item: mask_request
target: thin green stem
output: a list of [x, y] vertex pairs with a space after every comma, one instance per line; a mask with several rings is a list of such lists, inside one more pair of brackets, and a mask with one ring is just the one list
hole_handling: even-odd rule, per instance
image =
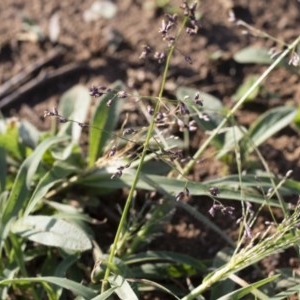
[[128, 214], [140, 175], [149, 146], [153, 131], [154, 131], [155, 121], [156, 116], [159, 111], [161, 105], [161, 101], [163, 94], [169, 69], [171, 58], [175, 49], [176, 42], [182, 32], [187, 21], [187, 18], [185, 17], [181, 27], [179, 30], [175, 40], [173, 44], [170, 48], [168, 53], [164, 70], [161, 83], [160, 90], [157, 98], [158, 98], [150, 124], [148, 129], [146, 138], [144, 144], [142, 153], [131, 188], [128, 195], [116, 233], [115, 237], [110, 253], [108, 260], [107, 266], [101, 288], [102, 292], [104, 292], [106, 288], [108, 279], [110, 272], [110, 266], [112, 265], [117, 248], [118, 242], [120, 238], [121, 233], [125, 225]]
[[[300, 35], [273, 63], [260, 77], [250, 88], [230, 111], [219, 125], [200, 148], [194, 156], [194, 160], [190, 160], [192, 161], [184, 168], [184, 173], [187, 173], [193, 165], [193, 161], [198, 159], [203, 152], [212, 140], [219, 132], [221, 128], [225, 125], [230, 118], [238, 109], [252, 92], [270, 73], [291, 50], [295, 48], [300, 41]], [[187, 295], [180, 300], [191, 300], [195, 298], [200, 295], [213, 285], [221, 280], [225, 279], [227, 274], [235, 269], [237, 269], [238, 263], [235, 259], [240, 258], [240, 254], [236, 253], [231, 259], [231, 262], [221, 268], [213, 273], [211, 275], [208, 279], [204, 281]], [[263, 246], [274, 239], [268, 238], [262, 241], [261, 246], [259, 244], [252, 248], [252, 252], [254, 249], [261, 250], [263, 254], [259, 258], [255, 258], [255, 252], [251, 253], [253, 254], [247, 256], [250, 261], [252, 256], [253, 261], [246, 264], [250, 265], [259, 259], [268, 255], [276, 250], [276, 247], [280, 248], [278, 243], [274, 243], [268, 246], [269, 252], [263, 250], [268, 248]], [[287, 245], [281, 245], [282, 249]], [[299, 214], [294, 213], [298, 218]], [[283, 239], [284, 241], [289, 239]], [[294, 240], [296, 238], [293, 236]]]
[[182, 174], [179, 174], [178, 179], [180, 179], [190, 171], [194, 164], [199, 158], [203, 153], [207, 147], [220, 131], [226, 124], [227, 122], [243, 104], [251, 93], [256, 89], [271, 72], [283, 59], [289, 52], [295, 48], [300, 41], [300, 36], [285, 50], [281, 54], [268, 68], [254, 83], [241, 98], [235, 105], [227, 114], [225, 117], [211, 134], [201, 146], [190, 161], [185, 167]]

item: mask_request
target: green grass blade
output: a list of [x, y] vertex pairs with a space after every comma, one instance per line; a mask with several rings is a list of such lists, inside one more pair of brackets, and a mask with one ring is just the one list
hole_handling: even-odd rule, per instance
[[[89, 166], [92, 166], [103, 151], [105, 145], [111, 138], [111, 134], [110, 134], [115, 127], [119, 118], [120, 111], [123, 100], [119, 98], [115, 97], [113, 93], [109, 93], [101, 97], [97, 107], [96, 108], [93, 118], [89, 134], [89, 147], [88, 162]], [[111, 89], [116, 90], [121, 90], [125, 86], [120, 82], [116, 82]], [[114, 98], [112, 102], [110, 107], [107, 106], [107, 101]]]
[[56, 144], [65, 140], [65, 137], [52, 137], [40, 143], [34, 151], [22, 164], [15, 179], [13, 187], [9, 197], [4, 211], [2, 220], [3, 224], [7, 224], [9, 220], [16, 217], [23, 208], [26, 201], [28, 197], [30, 190], [30, 185], [37, 169], [45, 152], [52, 146]]
[[[123, 174], [121, 178], [111, 179], [112, 173], [105, 169], [100, 169], [95, 172], [79, 180], [79, 183], [87, 187], [102, 189], [117, 189], [131, 186], [135, 175], [130, 173]], [[151, 175], [147, 176], [142, 176], [137, 185], [137, 188], [154, 191], [160, 187], [175, 198], [175, 195], [183, 190], [186, 184], [186, 181], [157, 175]], [[223, 181], [221, 191], [217, 198], [226, 200], [227, 199], [240, 201], [241, 200], [245, 200], [241, 195], [240, 191], [236, 189], [237, 181], [231, 181], [229, 180], [227, 185], [226, 181]], [[198, 196], [210, 196], [209, 188], [218, 182], [218, 180], [201, 183], [192, 181], [189, 181], [188, 186], [191, 195]], [[245, 193], [246, 200], [254, 203], [263, 204], [265, 200], [263, 198], [258, 192], [248, 189]], [[272, 206], [280, 207], [279, 203], [271, 200], [267, 203]], [[250, 187], [257, 187], [257, 182], [253, 181]], [[146, 177], [151, 180], [147, 183]]]
[[293, 297], [296, 293], [299, 293], [300, 289], [300, 284], [293, 286], [284, 291], [283, 291], [272, 297], [271, 298], [270, 296], [268, 300], [278, 300], [293, 299], [289, 297]]
[[0, 134], [0, 148], [2, 148], [6, 149], [8, 155], [12, 156], [13, 158], [19, 160], [17, 161], [22, 161], [26, 156], [26, 147], [21, 143], [20, 142], [19, 137], [20, 139], [19, 130], [17, 124], [16, 124], [12, 122], [7, 124], [5, 130], [5, 132]]
[[[148, 251], [129, 256], [125, 259], [125, 263], [131, 268], [134, 278], [145, 278], [146, 276], [144, 271], [146, 270], [144, 266], [145, 264], [152, 265], [158, 264], [162, 266], [163, 263], [166, 268], [162, 273], [167, 274], [167, 269], [171, 269], [173, 272], [176, 268], [178, 277], [184, 277], [196, 274], [205, 274], [207, 271], [207, 267], [199, 260], [192, 257], [188, 255], [169, 251]], [[159, 271], [157, 274], [158, 280], [161, 275]]]
[[7, 166], [6, 161], [6, 157], [7, 153], [5, 149], [1, 147], [0, 148], [0, 182], [0, 193], [4, 191], [5, 190], [6, 180]]
[[77, 262], [79, 258], [77, 254], [73, 254], [75, 255], [70, 255], [63, 259], [57, 266], [55, 270], [55, 276], [60, 277], [65, 276], [65, 275], [70, 267], [75, 263]]
[[4, 286], [12, 284], [17, 285], [31, 284], [38, 283], [49, 283], [54, 284], [71, 291], [72, 292], [77, 296], [81, 296], [87, 299], [90, 299], [96, 296], [96, 292], [90, 288], [87, 287], [79, 283], [65, 278], [50, 276], [46, 276], [44, 277], [31, 277], [21, 278], [9, 279], [1, 280], [0, 282], [0, 286]]
[[269, 50], [265, 48], [260, 48], [251, 46], [242, 49], [235, 53], [233, 57], [236, 62], [243, 64], [250, 64], [248, 63], [255, 64], [266, 64], [268, 65], [272, 63], [272, 59], [270, 57]]
[[256, 297], [261, 300], [270, 300], [270, 298], [260, 291], [256, 289], [267, 284], [275, 280], [280, 276], [278, 275], [274, 275], [251, 284], [248, 286], [239, 289], [221, 297], [217, 299], [220, 300], [230, 300], [237, 299], [235, 300], [242, 299], [247, 295], [251, 293]]
[[[200, 96], [203, 103], [203, 107], [200, 111], [199, 107], [195, 104], [193, 100], [198, 90], [192, 88], [184, 87], [179, 87], [176, 92], [176, 97], [185, 103], [192, 114], [198, 126], [200, 126], [203, 130], [207, 131], [211, 131], [215, 129], [219, 125], [223, 118], [224, 118], [222, 114], [224, 110], [224, 106], [221, 100], [209, 94], [202, 92]], [[218, 149], [222, 147], [223, 143], [223, 137], [220, 135], [216, 135], [213, 141], [214, 144]], [[204, 120], [205, 119], [198, 117], [201, 116], [201, 111], [203, 111], [208, 117], [208, 119]], [[185, 97], [189, 97], [186, 101]]]
[[26, 238], [30, 240], [47, 246], [58, 247], [70, 250], [77, 251], [84, 251], [88, 250], [92, 248], [92, 244], [89, 238], [85, 232], [78, 227], [73, 224], [66, 221], [67, 220], [59, 219], [54, 217], [38, 215], [32, 216], [27, 216], [15, 222], [12, 228], [13, 232], [20, 235], [21, 237]]
[[258, 118], [257, 120], [250, 128], [247, 135], [245, 136], [246, 140], [246, 145], [245, 149], [247, 153], [251, 153], [254, 149], [256, 147], [260, 145], [273, 135], [288, 125], [291, 124], [296, 114], [296, 108], [291, 107], [282, 106], [284, 107], [278, 107], [269, 110]]
[[146, 285], [154, 287], [174, 297], [175, 299], [180, 300], [180, 298], [175, 295], [172, 291], [165, 286], [163, 286], [163, 285], [153, 281], [145, 279], [141, 279], [143, 280], [138, 281]]
[[97, 296], [91, 299], [92, 300], [104, 300], [109, 299], [110, 296], [114, 293], [117, 288], [118, 287], [112, 287], [110, 288], [104, 292]]
[[[83, 123], [85, 122], [90, 107], [91, 99], [89, 92], [87, 88], [81, 85], [76, 85], [63, 94], [60, 100], [59, 107], [58, 109], [60, 114], [69, 119], [75, 120], [75, 121]], [[59, 135], [64, 134], [71, 136], [73, 142], [78, 143], [79, 139], [83, 128], [76, 123], [67, 122], [62, 128], [59, 133]]]
[[45, 174], [36, 187], [26, 207], [24, 214], [25, 216], [30, 214], [38, 203], [54, 185], [66, 179], [66, 177], [70, 175], [74, 170], [74, 168], [69, 168], [67, 164], [65, 162], [61, 161], [56, 161], [50, 171]]
[[126, 279], [119, 275], [115, 276], [110, 276], [108, 279], [108, 280], [112, 287], [116, 287], [115, 293], [117, 294], [120, 299], [127, 299], [134, 300], [138, 300], [138, 298]]
[[148, 252], [144, 252], [135, 254], [129, 256], [124, 260], [127, 265], [138, 264], [150, 263], [161, 262], [168, 262], [186, 265], [192, 266], [193, 268], [199, 272], [203, 273], [207, 272], [207, 270], [206, 266], [197, 259], [194, 258], [188, 255], [169, 251], [146, 251]]

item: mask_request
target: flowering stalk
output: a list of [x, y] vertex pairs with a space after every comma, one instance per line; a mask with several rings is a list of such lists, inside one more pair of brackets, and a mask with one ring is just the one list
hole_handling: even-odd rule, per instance
[[[300, 213], [299, 201], [293, 215], [292, 215], [284, 219], [280, 225], [275, 230], [271, 226], [264, 232], [251, 239], [250, 243], [231, 257], [227, 264], [212, 272], [205, 278], [201, 284], [191, 291], [188, 295], [184, 296], [181, 300], [192, 300], [206, 291], [213, 285], [227, 278], [231, 275], [261, 260], [266, 257], [299, 243], [300, 236], [292, 232], [299, 223]], [[275, 233], [269, 233], [273, 231]]]
[[140, 175], [143, 164], [147, 153], [154, 128], [155, 124], [156, 117], [159, 111], [161, 106], [161, 102], [165, 85], [170, 64], [170, 61], [176, 46], [176, 41], [180, 36], [186, 24], [188, 17], [184, 17], [181, 27], [178, 32], [176, 37], [169, 50], [167, 56], [160, 89], [157, 99], [159, 100], [156, 103], [149, 127], [148, 129], [146, 138], [143, 146], [143, 150], [141, 156], [132, 185], [127, 198], [122, 214], [111, 249], [102, 285], [102, 293], [106, 288], [107, 282], [110, 272], [109, 266], [112, 265], [114, 257], [116, 253], [118, 243], [123, 228], [124, 228], [128, 214]]
[[190, 171], [194, 164], [194, 162], [198, 160], [204, 151], [211, 142], [220, 131], [226, 124], [227, 122], [234, 114], [244, 103], [248, 97], [262, 82], [271, 72], [290, 52], [294, 50], [296, 46], [300, 43], [300, 36], [297, 37], [291, 45], [278, 56], [278, 57], [269, 67], [254, 83], [241, 98], [235, 105], [227, 114], [225, 117], [209, 136], [194, 155], [192, 159], [188, 162], [184, 168], [182, 173], [178, 175], [178, 179], [180, 179]]

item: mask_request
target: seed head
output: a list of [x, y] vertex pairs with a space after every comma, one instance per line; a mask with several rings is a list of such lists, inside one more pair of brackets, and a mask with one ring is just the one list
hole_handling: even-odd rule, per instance
[[143, 50], [140, 56], [139, 55], [139, 59], [144, 59], [148, 57], [149, 57], [150, 53], [151, 55], [152, 50], [150, 46], [146, 45], [144, 45], [143, 48]]
[[156, 51], [154, 55], [154, 59], [155, 59], [159, 62], [157, 63], [162, 63], [164, 62], [166, 58], [166, 54], [164, 52], [160, 52]]
[[184, 190], [186, 196], [190, 197], [188, 196], [190, 196], [190, 192], [188, 188], [186, 186]]
[[120, 91], [117, 93], [117, 97], [120, 98], [124, 99], [125, 98], [128, 96], [126, 92], [124, 91]]
[[116, 153], [117, 149], [116, 145], [113, 145], [108, 155], [110, 157], [114, 156]]
[[122, 170], [119, 170], [111, 176], [111, 179], [120, 178], [122, 175]]
[[210, 209], [208, 210], [210, 211], [208, 211], [211, 216], [214, 217], [216, 212], [220, 210], [222, 207], [223, 206], [219, 204], [215, 204], [215, 202]]
[[177, 21], [177, 15], [176, 14], [170, 15], [171, 14], [166, 14], [166, 18], [167, 20], [175, 25]]
[[299, 60], [300, 60], [299, 56], [296, 52], [292, 52], [291, 57], [290, 55], [289, 65], [291, 65], [295, 67], [297, 67], [299, 64]]
[[162, 123], [166, 117], [166, 114], [161, 112], [158, 112], [155, 119], [155, 122], [160, 123]]
[[191, 120], [188, 125], [188, 130], [191, 132], [193, 132], [197, 130], [197, 125], [195, 120]]
[[132, 134], [136, 132], [137, 131], [132, 128], [126, 128], [123, 132], [123, 137], [124, 135], [128, 135]]
[[77, 123], [80, 127], [84, 128], [89, 127], [89, 123], [83, 123], [79, 122]]
[[95, 97], [99, 97], [103, 95], [103, 94], [104, 93], [99, 90], [101, 89], [95, 86], [91, 86], [89, 92], [90, 96]]
[[67, 123], [69, 120], [66, 118], [62, 116], [58, 115], [57, 117], [60, 123]]
[[179, 131], [182, 132], [183, 132], [186, 127], [185, 123], [180, 119], [177, 119], [177, 123], [179, 127]]
[[228, 15], [228, 21], [232, 23], [235, 23], [236, 22], [236, 18], [233, 10], [229, 10]]
[[210, 194], [215, 197], [219, 195], [220, 192], [218, 188], [216, 187], [211, 187], [209, 190]]
[[185, 60], [186, 61], [190, 64], [192, 64], [192, 60], [190, 56], [188, 55], [186, 55], [184, 56]]
[[194, 97], [194, 100], [197, 105], [202, 106], [203, 106], [203, 102], [200, 98], [200, 94], [201, 93], [197, 92]]
[[112, 105], [113, 99], [112, 97], [111, 99], [110, 99], [106, 102], [106, 106], [109, 107]]
[[206, 113], [202, 113], [199, 117], [201, 119], [202, 119], [207, 122], [211, 120], [210, 119], [209, 117]]
[[151, 115], [153, 115], [154, 111], [154, 108], [152, 106], [148, 105], [147, 108], [148, 113]]
[[180, 114], [183, 115], [189, 115], [190, 113], [190, 112], [185, 104], [181, 101], [179, 101], [179, 106]]
[[179, 201], [183, 200], [185, 195], [183, 191], [182, 191], [178, 193], [175, 198], [177, 200], [175, 201]]
[[293, 171], [294, 170], [288, 170], [285, 176], [287, 178], [288, 178], [292, 175]]

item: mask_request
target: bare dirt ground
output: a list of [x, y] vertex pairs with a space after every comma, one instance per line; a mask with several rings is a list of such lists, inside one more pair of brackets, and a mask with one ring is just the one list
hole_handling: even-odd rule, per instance
[[[115, 1], [117, 11], [113, 19], [100, 18], [93, 21], [86, 21], [84, 15], [95, 1], [57, 0], [5, 0], [0, 2], [0, 108], [5, 116], [17, 116], [28, 119], [40, 128], [47, 128], [47, 123], [41, 118], [44, 109], [54, 107], [62, 93], [75, 84], [82, 83], [88, 87], [95, 83], [108, 85], [120, 79], [132, 90], [137, 89], [141, 95], [156, 95], [160, 82], [160, 67], [156, 64], [152, 65], [139, 60], [144, 44], [149, 44], [158, 48], [161, 46], [161, 38], [158, 33], [164, 11], [155, 5], [156, 1], [145, 1], [133, 0]], [[275, 45], [270, 41], [242, 34], [240, 29], [228, 21], [228, 10], [232, 8], [237, 17], [274, 36], [289, 43], [299, 35], [300, 13], [300, 4], [297, 0], [257, 1], [238, 0], [234, 1], [219, 0], [215, 1], [203, 0], [201, 4], [201, 28], [197, 36], [182, 43], [180, 51], [191, 56], [193, 63], [188, 65], [179, 53], [175, 56], [167, 84], [168, 93], [172, 93], [176, 87], [186, 85], [214, 95], [230, 105], [232, 96], [247, 75], [263, 73], [267, 66], [241, 65], [232, 60], [234, 53], [248, 45], [262, 45], [270, 48]], [[181, 211], [177, 211], [171, 223], [167, 225], [165, 235], [152, 244], [154, 248], [164, 250], [174, 250], [202, 258], [211, 258], [221, 247], [214, 235]], [[300, 102], [299, 75], [293, 74], [282, 68], [273, 72], [264, 83], [265, 96], [260, 96], [241, 110], [237, 115], [238, 120], [246, 127], [258, 117], [257, 116], [271, 107], [288, 103], [298, 106]], [[296, 132], [287, 128], [269, 140], [261, 149], [275, 174], [285, 174], [289, 169], [293, 170], [293, 179], [300, 180], [300, 139]], [[192, 179], [199, 180], [223, 175], [221, 163], [208, 161], [193, 169]], [[295, 254], [291, 251], [275, 261], [282, 266], [292, 265], [298, 266], [294, 258]], [[215, 220], [217, 224], [227, 229], [229, 235], [236, 236], [235, 220]], [[207, 211], [211, 204], [194, 198], [194, 202], [201, 211]], [[197, 148], [203, 137], [196, 135], [192, 143], [192, 151]], [[180, 1], [170, 1], [169, 9], [174, 9], [179, 6]], [[133, 107], [132, 122], [141, 122]], [[209, 58], [218, 51], [222, 54], [218, 61]], [[257, 226], [258, 230], [263, 229], [263, 218]], [[55, 38], [55, 28], [59, 23], [59, 34]], [[262, 265], [263, 271], [269, 272], [267, 263]]]

